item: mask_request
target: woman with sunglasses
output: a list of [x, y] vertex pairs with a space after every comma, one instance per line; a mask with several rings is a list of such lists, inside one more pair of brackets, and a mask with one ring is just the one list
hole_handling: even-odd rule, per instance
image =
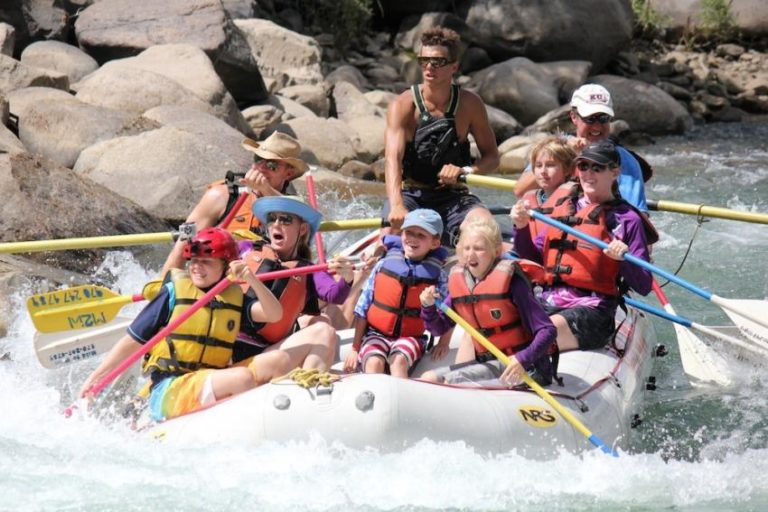
[[[270, 323], [244, 322], [234, 350], [233, 361], [237, 364], [248, 364], [255, 376], [257, 386], [296, 368], [327, 370], [335, 357], [336, 331], [330, 324], [323, 321], [315, 321], [296, 331], [299, 315], [310, 315], [319, 319], [320, 311], [319, 300], [334, 304], [342, 304], [348, 296], [353, 278], [354, 264], [342, 257], [336, 257], [327, 262], [329, 271], [275, 280], [267, 283], [280, 302], [284, 313], [281, 319]], [[253, 213], [266, 229], [268, 240], [253, 242], [240, 241], [243, 259], [252, 271], [258, 274], [284, 268], [293, 268], [311, 264], [311, 242], [320, 224], [321, 214], [296, 196], [271, 196], [257, 199], [253, 205]]]
[[[611, 122], [614, 116], [613, 102], [609, 91], [599, 84], [584, 84], [573, 92], [571, 103], [570, 118], [575, 128], [575, 135], [566, 137], [567, 143], [579, 154], [587, 145], [609, 139], [611, 128]], [[616, 149], [619, 154], [621, 162], [619, 167], [620, 173], [617, 182], [621, 197], [644, 213], [648, 211], [646, 201], [643, 172], [638, 157], [622, 146], [616, 144]], [[521, 176], [516, 185], [514, 191], [519, 198], [526, 192], [536, 187], [535, 178], [532, 173], [526, 172]]]
[[575, 162], [579, 188], [554, 194], [555, 206], [550, 215], [578, 230], [604, 241], [609, 245], [604, 251], [558, 229], [546, 225], [534, 240], [531, 236], [528, 201], [518, 201], [509, 214], [516, 229], [514, 243], [516, 252], [522, 257], [542, 263], [546, 271], [546, 283], [540, 297], [558, 332], [557, 344], [560, 350], [601, 348], [612, 340], [615, 328], [614, 316], [621, 296], [629, 288], [645, 296], [651, 289], [652, 277], [649, 271], [623, 261], [626, 252], [649, 262], [648, 244], [658, 240], [656, 232], [643, 215], [629, 203], [616, 197], [616, 181], [619, 175], [620, 157], [615, 145], [609, 141], [594, 142], [585, 147]]

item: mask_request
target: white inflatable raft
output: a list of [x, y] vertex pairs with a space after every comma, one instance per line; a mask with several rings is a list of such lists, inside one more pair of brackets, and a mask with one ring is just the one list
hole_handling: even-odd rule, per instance
[[[514, 450], [530, 458], [551, 456], [563, 448], [576, 453], [593, 447], [586, 439], [531, 390], [449, 386], [379, 375], [356, 374], [343, 377], [332, 385], [306, 389], [290, 381], [268, 384], [201, 410], [148, 428], [149, 435], [172, 442], [187, 444], [208, 442], [212, 431], [224, 435], [235, 445], [252, 445], [265, 440], [283, 441], [308, 439], [315, 432], [328, 441], [337, 441], [354, 448], [372, 447], [384, 451], [400, 450], [425, 438], [437, 441], [462, 441], [481, 451]], [[574, 351], [561, 354], [559, 372], [565, 386], [554, 384], [546, 389], [597, 436], [610, 446], [624, 447], [634, 420], [640, 411], [656, 343], [651, 321], [642, 313], [630, 308], [628, 317], [621, 324], [614, 347], [593, 351]], [[427, 354], [417, 370], [417, 376], [431, 368], [453, 361], [460, 336], [455, 332], [450, 355], [434, 363]], [[341, 362], [351, 340], [352, 330], [343, 331], [339, 358]]]

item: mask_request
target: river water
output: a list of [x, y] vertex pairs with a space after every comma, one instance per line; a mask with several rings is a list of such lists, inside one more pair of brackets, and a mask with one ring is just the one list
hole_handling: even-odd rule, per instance
[[[266, 443], [257, 447], [230, 446], [224, 432], [213, 432], [211, 445], [178, 447], [156, 444], [134, 434], [122, 423], [106, 424], [90, 417], [64, 418], [60, 412], [92, 366], [82, 364], [51, 372], [40, 367], [32, 347], [32, 326], [23, 306], [30, 290], [19, 290], [10, 335], [0, 340], [0, 353], [9, 352], [12, 360], [0, 362], [0, 510], [122, 510], [355, 510], [359, 511], [500, 510], [629, 510], [739, 511], [768, 509], [768, 380], [761, 361], [743, 357], [716, 340], [710, 342], [725, 355], [737, 383], [731, 388], [693, 388], [682, 371], [673, 328], [664, 320], [654, 321], [660, 340], [668, 346], [670, 355], [655, 362], [658, 390], [648, 393], [643, 422], [618, 459], [594, 451], [578, 457], [564, 452], [553, 461], [526, 460], [505, 448], [505, 439], [499, 439], [496, 454], [478, 453], [461, 443], [424, 442], [402, 452], [356, 451], [318, 439], [303, 443]], [[657, 171], [648, 188], [648, 197], [768, 213], [768, 124], [706, 126], [684, 136], [660, 139], [653, 145], [639, 148]], [[698, 226], [694, 216], [658, 212], [652, 216], [663, 238], [654, 251], [655, 264], [672, 271], [678, 267], [694, 234], [694, 240], [680, 276], [726, 298], [763, 300], [768, 294], [768, 226], [715, 219]], [[112, 288], [132, 294], [157, 270], [159, 262], [139, 264], [129, 253], [115, 252], [95, 274], [119, 276]], [[664, 289], [680, 315], [706, 325], [729, 324], [722, 310], [672, 283]], [[379, 198], [362, 198], [342, 206], [329, 194], [322, 194], [321, 203], [328, 218], [376, 217]], [[494, 191], [479, 191], [489, 205], [509, 205], [509, 195]], [[335, 234], [326, 236], [328, 246], [338, 242]]]

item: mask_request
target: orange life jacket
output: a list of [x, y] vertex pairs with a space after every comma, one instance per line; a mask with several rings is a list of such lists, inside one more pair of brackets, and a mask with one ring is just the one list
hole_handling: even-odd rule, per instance
[[[452, 305], [459, 315], [486, 337], [498, 348], [508, 355], [514, 354], [529, 345], [533, 338], [522, 323], [518, 309], [511, 299], [509, 293], [510, 284], [515, 275], [524, 276], [523, 270], [515, 261], [503, 259], [496, 262], [488, 274], [476, 283], [466, 266], [456, 264], [451, 270], [448, 280], [448, 284]], [[485, 353], [488, 349], [474, 341], [476, 354]], [[526, 264], [537, 265], [526, 260]]]
[[[620, 292], [618, 284], [620, 262], [609, 257], [598, 247], [583, 241], [552, 226], [548, 226], [542, 252], [547, 278], [547, 284], [554, 285], [563, 283], [570, 286], [611, 296], [618, 296]], [[558, 191], [552, 196], [555, 205], [551, 217], [581, 232], [608, 243], [614, 238], [611, 234], [606, 222], [606, 212], [620, 204], [628, 206], [637, 212], [642, 221], [648, 244], [652, 244], [658, 241], [658, 233], [645, 216], [624, 200], [618, 199], [600, 204], [590, 204], [576, 212], [576, 202], [580, 188]]]
[[[275, 322], [258, 324], [246, 330], [242, 330], [238, 339], [245, 342], [258, 345], [279, 343], [291, 333], [295, 323], [305, 306], [308, 294], [307, 290], [309, 275], [299, 275], [265, 282], [282, 306], [283, 312], [281, 319]], [[253, 249], [246, 254], [244, 260], [250, 269], [256, 274], [264, 273], [279, 270], [306, 266], [308, 262], [301, 260], [281, 262], [273, 249], [267, 243], [255, 245]], [[243, 288], [247, 291], [248, 285], [244, 283]]]
[[[531, 208], [545, 215], [550, 215], [553, 211], [556, 200], [566, 194], [572, 193], [577, 185], [574, 181], [567, 181], [558, 187], [543, 203], [539, 201], [539, 192], [543, 189], [536, 189], [528, 191], [523, 195], [522, 200], [527, 200]], [[544, 222], [537, 219], [531, 219], [529, 226], [532, 241], [535, 240], [547, 225]]]
[[374, 278], [372, 302], [367, 313], [367, 321], [369, 326], [390, 337], [414, 337], [422, 335], [426, 327], [420, 317], [421, 305], [419, 296], [424, 289], [431, 285], [437, 285], [439, 280], [446, 253], [445, 249], [439, 248], [431, 252], [422, 260], [411, 265], [406, 262], [401, 245], [397, 244], [390, 248]]
[[[230, 233], [236, 234], [239, 232], [255, 232], [260, 224], [259, 220], [252, 212], [252, 207], [253, 203], [257, 198], [256, 194], [249, 192], [247, 197], [226, 228]], [[239, 187], [235, 180], [245, 174], [239, 174], [228, 171], [225, 179], [216, 181], [208, 185], [209, 189], [217, 186], [226, 185], [228, 190], [229, 197], [223, 214], [216, 222], [217, 225], [224, 219], [234, 206], [239, 196]]]

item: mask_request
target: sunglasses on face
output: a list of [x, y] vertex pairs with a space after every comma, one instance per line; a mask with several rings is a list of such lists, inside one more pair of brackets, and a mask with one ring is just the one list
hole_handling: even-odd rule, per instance
[[609, 169], [611, 167], [608, 165], [600, 165], [600, 164], [583, 161], [581, 161], [576, 164], [577, 169], [582, 172], [590, 170], [596, 173], [601, 173]]
[[279, 170], [281, 162], [274, 160], [263, 159], [256, 157], [254, 160], [254, 165], [258, 166], [263, 164], [267, 168], [272, 171]]
[[603, 124], [611, 121], [611, 116], [602, 112], [601, 114], [597, 114], [587, 117], [579, 116], [585, 124], [591, 125], [597, 123]]
[[293, 224], [294, 220], [299, 218], [295, 216], [290, 214], [275, 214], [271, 213], [267, 215], [267, 224], [271, 224], [278, 223], [284, 226], [288, 226]]
[[420, 56], [416, 59], [421, 67], [426, 67], [430, 65], [434, 68], [441, 68], [453, 62], [448, 60], [448, 58], [442, 57], [424, 57]]

